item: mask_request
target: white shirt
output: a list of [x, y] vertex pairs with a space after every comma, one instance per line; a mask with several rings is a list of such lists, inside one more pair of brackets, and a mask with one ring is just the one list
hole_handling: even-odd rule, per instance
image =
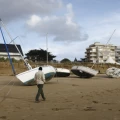
[[34, 81], [35, 80], [37, 84], [44, 84], [45, 82], [45, 77], [44, 73], [40, 70], [37, 72], [36, 73], [34, 77]]

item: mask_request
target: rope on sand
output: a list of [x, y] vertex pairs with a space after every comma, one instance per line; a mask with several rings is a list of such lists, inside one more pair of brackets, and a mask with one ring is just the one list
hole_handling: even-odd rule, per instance
[[13, 78], [9, 83], [5, 85], [1, 88], [0, 87], [0, 91], [1, 91], [13, 81]]
[[[1, 103], [4, 101], [11, 91], [14, 85], [15, 81], [14, 81], [12, 85], [6, 94], [0, 102]], [[14, 77], [10, 82], [1, 88], [0, 91], [4, 89], [2, 88], [4, 88], [10, 84], [14, 79]]]
[[14, 81], [11, 87], [5, 96], [5, 97], [8, 96], [12, 89], [15, 83]]

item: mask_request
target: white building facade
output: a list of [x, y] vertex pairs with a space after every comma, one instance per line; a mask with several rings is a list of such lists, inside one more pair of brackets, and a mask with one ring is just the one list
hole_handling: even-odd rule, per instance
[[116, 62], [120, 63], [120, 46], [117, 46], [115, 51], [116, 61]]
[[105, 63], [109, 56], [114, 60], [116, 59], [115, 54], [116, 56], [115, 52], [116, 48], [117, 47], [111, 44], [106, 45], [102, 44], [99, 42], [95, 42], [95, 43], [89, 46], [86, 50], [85, 55], [86, 53], [85, 57], [87, 62], [96, 63]]

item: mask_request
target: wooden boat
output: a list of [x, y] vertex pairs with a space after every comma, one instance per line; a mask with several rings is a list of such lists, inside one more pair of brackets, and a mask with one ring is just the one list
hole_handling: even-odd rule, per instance
[[68, 77], [70, 74], [70, 70], [63, 68], [56, 68], [55, 67], [56, 71], [55, 77]]
[[97, 75], [98, 73], [99, 72], [91, 68], [83, 66], [73, 66], [71, 69], [72, 72], [76, 75], [82, 78], [90, 78]]

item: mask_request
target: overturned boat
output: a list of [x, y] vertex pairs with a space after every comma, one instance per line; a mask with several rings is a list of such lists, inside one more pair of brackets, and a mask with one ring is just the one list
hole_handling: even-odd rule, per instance
[[[111, 67], [106, 70], [106, 74], [108, 77], [115, 78], [120, 78], [120, 68], [112, 67]], [[106, 63], [114, 64], [119, 65], [120, 65], [120, 63], [116, 62], [117, 61], [113, 60], [111, 56], [108, 56], [108, 60], [107, 58]]]
[[[34, 68], [21, 73], [15, 76], [25, 85], [32, 85], [36, 84], [34, 78], [35, 73], [37, 72], [39, 67]], [[48, 66], [41, 66], [42, 68], [42, 70], [45, 75], [45, 80], [48, 81], [52, 79], [55, 75], [56, 71], [55, 71], [54, 67], [50, 66], [46, 65]]]
[[88, 67], [82, 66], [73, 66], [71, 69], [72, 72], [76, 75], [82, 78], [90, 78], [97, 75], [98, 73], [98, 71]]
[[56, 71], [55, 77], [68, 77], [70, 74], [70, 70], [69, 69], [61, 68], [56, 68], [55, 67]]
[[[11, 38], [10, 34], [8, 34], [11, 40], [11, 42], [13, 42], [17, 50], [25, 64], [28, 69], [28, 70], [19, 74], [16, 74], [16, 72], [14, 68], [14, 66], [12, 62], [11, 56], [10, 56], [8, 47], [5, 40], [1, 26], [3, 26], [5, 29], [7, 33], [9, 33], [6, 28], [1, 19], [0, 18], [0, 23], [1, 23], [0, 27], [0, 31], [5, 45], [6, 51], [8, 55], [9, 60], [12, 68], [13, 73], [23, 84], [28, 85], [33, 85], [35, 84], [34, 77], [35, 73], [37, 72], [39, 67], [33, 68], [32, 67], [24, 58], [24, 57], [21, 53], [19, 49], [16, 44], [15, 45], [14, 39]], [[43, 70], [42, 70], [45, 75], [45, 80], [47, 81], [51, 80], [54, 76], [56, 72], [55, 68], [51, 66], [47, 65], [45, 66], [41, 66]]]
[[106, 75], [109, 77], [114, 78], [120, 78], [120, 69], [115, 67], [110, 67], [112, 68], [108, 68], [106, 71]]

